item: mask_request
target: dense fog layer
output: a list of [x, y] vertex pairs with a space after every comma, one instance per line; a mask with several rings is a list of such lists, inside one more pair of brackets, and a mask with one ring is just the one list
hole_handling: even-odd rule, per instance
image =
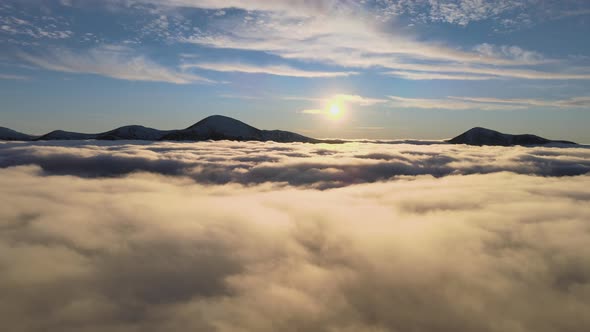
[[437, 177], [461, 174], [484, 174], [502, 171], [543, 176], [581, 175], [590, 172], [590, 148], [525, 147], [482, 147], [442, 144], [380, 144], [357, 142], [342, 144], [307, 144], [301, 143], [285, 144], [269, 142], [235, 142], [227, 141], [194, 143], [96, 142], [78, 142], [22, 143], [0, 143], [0, 168], [21, 165], [38, 165], [48, 174], [76, 175], [86, 177], [120, 176], [139, 171], [144, 171], [162, 174], [187, 176], [199, 183], [208, 184], [236, 183], [250, 185], [268, 182], [323, 189], [369, 182], [385, 181], [397, 176], [430, 175]]
[[526, 148], [488, 148], [436, 145], [365, 144], [325, 145], [257, 143], [125, 144], [64, 143], [12, 143], [0, 145], [0, 265], [0, 307], [3, 329], [10, 331], [457, 331], [537, 332], [590, 330], [590, 195], [590, 153], [584, 149]]

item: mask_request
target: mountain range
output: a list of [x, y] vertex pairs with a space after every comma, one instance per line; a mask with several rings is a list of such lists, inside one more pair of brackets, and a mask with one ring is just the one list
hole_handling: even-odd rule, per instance
[[31, 141], [60, 140], [137, 140], [160, 141], [193, 141], [216, 140], [259, 141], [294, 142], [307, 142], [312, 143], [320, 141], [315, 139], [291, 132], [278, 130], [261, 130], [238, 120], [229, 117], [218, 115], [208, 117], [185, 129], [173, 130], [161, 130], [135, 125], [125, 126], [101, 133], [89, 134], [56, 130], [40, 136], [27, 135], [4, 127], [0, 127], [0, 140]]
[[[214, 115], [206, 118], [185, 129], [173, 130], [161, 130], [135, 125], [125, 126], [101, 133], [89, 134], [56, 130], [41, 136], [36, 136], [24, 134], [5, 127], [0, 127], [0, 140], [21, 141], [68, 140], [137, 140], [160, 141], [195, 141], [218, 140], [256, 141], [323, 143], [342, 143], [342, 140], [321, 140], [308, 137], [292, 132], [279, 130], [262, 130], [235, 119], [219, 115]], [[551, 143], [568, 144], [577, 144], [569, 141], [556, 141], [529, 134], [517, 135], [506, 134], [485, 128], [475, 127], [456, 137], [444, 142], [454, 144], [481, 145], [508, 146], [517, 145], [543, 145]]]

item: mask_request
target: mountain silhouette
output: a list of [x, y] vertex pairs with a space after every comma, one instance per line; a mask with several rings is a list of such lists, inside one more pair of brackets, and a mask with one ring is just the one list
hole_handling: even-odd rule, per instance
[[[20, 141], [69, 140], [135, 140], [158, 141], [196, 141], [219, 140], [252, 141], [298, 142], [313, 143], [344, 143], [344, 140], [321, 140], [308, 137], [292, 132], [279, 130], [262, 130], [230, 117], [219, 115], [212, 115], [184, 129], [172, 130], [160, 130], [137, 125], [125, 126], [101, 133], [90, 134], [56, 130], [41, 136], [36, 136], [24, 134], [5, 127], [0, 127], [0, 140]], [[501, 133], [490, 129], [475, 127], [452, 139], [445, 143], [485, 146], [542, 145], [553, 143], [560, 144], [577, 144], [573, 142], [560, 140], [551, 140], [531, 134], [514, 135]]]
[[446, 142], [456, 144], [462, 144], [484, 146], [508, 146], [521, 145], [525, 146], [534, 145], [543, 145], [552, 143], [565, 144], [577, 144], [573, 142], [560, 140], [551, 140], [531, 134], [524, 134], [516, 135], [500, 133], [500, 132], [489, 129], [479, 127], [475, 127], [456, 137]]
[[93, 134], [82, 133], [59, 130], [55, 130], [38, 137], [17, 132], [8, 128], [0, 127], [0, 140], [22, 141], [69, 140], [129, 140], [168, 141], [195, 141], [218, 140], [255, 141], [300, 142], [316, 143], [321, 141], [288, 131], [276, 130], [262, 130], [230, 117], [218, 115], [214, 115], [206, 118], [185, 129], [175, 130], [160, 130], [137, 125], [124, 126], [106, 132]]
[[26, 134], [4, 127], [0, 127], [0, 140], [11, 141], [27, 141], [35, 139], [37, 137], [30, 135]]

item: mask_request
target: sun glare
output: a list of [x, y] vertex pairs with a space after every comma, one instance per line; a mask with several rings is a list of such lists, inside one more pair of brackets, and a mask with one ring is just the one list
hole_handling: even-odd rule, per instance
[[342, 107], [336, 102], [334, 102], [329, 105], [329, 113], [328, 113], [331, 118], [337, 119], [341, 117], [342, 115]]
[[330, 111], [331, 115], [336, 116], [340, 114], [341, 112], [340, 107], [336, 104], [332, 104], [330, 107]]

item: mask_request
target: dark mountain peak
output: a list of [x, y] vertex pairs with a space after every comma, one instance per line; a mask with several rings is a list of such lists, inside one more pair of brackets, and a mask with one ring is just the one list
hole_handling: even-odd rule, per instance
[[33, 136], [16, 131], [9, 128], [3, 127], [0, 126], [0, 140], [19, 141], [26, 141], [34, 139], [34, 136]]
[[493, 133], [497, 133], [499, 132], [491, 129], [490, 129], [482, 127], [474, 127], [467, 131], [468, 132], [472, 132]]
[[207, 117], [186, 129], [172, 132], [162, 137], [162, 140], [183, 140], [196, 141], [213, 139], [211, 140], [255, 140], [259, 141], [263, 139], [262, 131], [243, 122], [226, 116], [217, 115]]
[[170, 131], [162, 131], [155, 129], [146, 127], [139, 125], [129, 125], [121, 127], [115, 129], [98, 135], [96, 139], [103, 140], [158, 140]]
[[150, 129], [153, 129], [151, 128], [139, 125], [126, 125], [128, 126], [124, 126], [114, 129], [114, 131], [135, 130]]
[[82, 133], [72, 132], [61, 130], [55, 130], [36, 139], [37, 140], [80, 140], [95, 139], [97, 136], [97, 134], [88, 134]]
[[213, 115], [205, 118], [193, 125], [186, 129], [208, 128], [212, 130], [223, 132], [227, 132], [239, 130], [244, 130], [252, 132], [260, 130], [243, 122], [233, 118], [221, 115]]
[[187, 128], [187, 129], [199, 126], [207, 125], [212, 126], [224, 125], [243, 126], [253, 127], [241, 121], [227, 116], [221, 115], [211, 115], [199, 121], [193, 125]]
[[570, 144], [577, 144], [569, 141], [555, 141], [534, 135], [530, 134], [522, 134], [518, 135], [506, 134], [493, 130], [481, 127], [475, 127], [448, 141], [449, 143], [456, 144], [478, 145], [481, 146], [486, 145], [499, 146], [528, 145], [542, 145], [551, 143]]
[[[333, 143], [335, 142], [330, 142], [323, 140], [319, 140], [308, 137], [295, 133], [286, 131], [278, 130], [262, 130], [262, 136], [264, 141], [287, 142], [298, 142], [317, 143], [322, 142], [329, 143]], [[341, 141], [337, 143], [342, 143]]]

